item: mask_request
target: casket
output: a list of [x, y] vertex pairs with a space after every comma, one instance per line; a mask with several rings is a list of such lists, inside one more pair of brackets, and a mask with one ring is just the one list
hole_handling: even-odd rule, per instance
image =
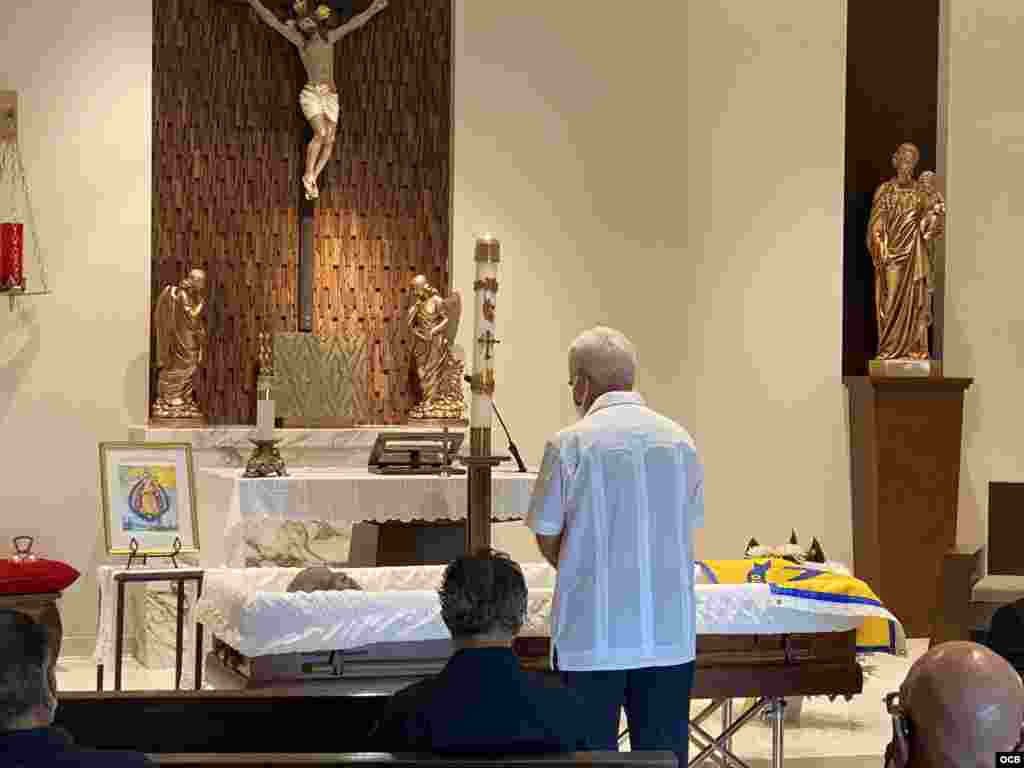
[[[345, 568], [363, 590], [288, 594], [287, 587], [300, 569], [215, 569], [207, 571], [203, 596], [194, 609], [194, 618], [213, 635], [213, 648], [206, 660], [207, 683], [216, 688], [267, 688], [306, 695], [387, 695], [441, 670], [453, 651], [441, 614], [437, 592], [444, 566]], [[769, 714], [773, 733], [773, 765], [781, 766], [783, 757], [783, 715], [786, 698], [808, 695], [851, 696], [862, 691], [863, 675], [858, 660], [858, 631], [868, 618], [891, 624], [889, 650], [894, 651], [900, 635], [898, 622], [875, 600], [828, 599], [827, 595], [765, 583], [698, 584], [696, 588], [697, 654], [693, 698], [711, 700], [696, 716], [690, 716], [690, 738], [699, 748], [689, 765], [698, 765], [713, 755], [741, 764], [731, 751], [731, 737], [760, 714]], [[556, 574], [546, 563], [522, 565], [529, 592], [526, 621], [514, 647], [525, 668], [550, 672], [550, 610]], [[721, 709], [723, 727], [717, 736], [709, 733], [703, 723]], [[750, 699], [744, 711], [733, 718], [732, 699]]]
[[[203, 597], [195, 608], [195, 618], [213, 635], [212, 650], [207, 659], [207, 681], [218, 687], [259, 687], [304, 684], [311, 692], [336, 682], [396, 679], [394, 686], [383, 682], [376, 690], [397, 689], [410, 680], [436, 673], [453, 653], [437, 595], [444, 565], [344, 569], [363, 587], [363, 591], [288, 593], [287, 588], [299, 568], [213, 569], [206, 571]], [[861, 682], [853, 632], [864, 618], [839, 606], [835, 611], [807, 610], [773, 594], [768, 584], [697, 585], [698, 688], [705, 688], [704, 680], [719, 693], [723, 679], [729, 681], [735, 697], [757, 695], [777, 676], [788, 683], [783, 695], [855, 692]], [[549, 669], [549, 616], [556, 572], [546, 564], [524, 564], [523, 569], [529, 591], [527, 618], [515, 647], [527, 668]], [[814, 683], [815, 675], [842, 667], [845, 674], [842, 689]], [[740, 675], [737, 670], [758, 667], [759, 674]], [[806, 682], [798, 682], [808, 665]]]

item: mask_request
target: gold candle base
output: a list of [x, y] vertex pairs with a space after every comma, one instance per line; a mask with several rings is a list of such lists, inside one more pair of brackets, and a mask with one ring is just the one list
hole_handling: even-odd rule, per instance
[[286, 466], [277, 447], [281, 440], [266, 440], [250, 439], [256, 448], [248, 462], [243, 477], [248, 478], [263, 478], [275, 475], [281, 477], [287, 476]]

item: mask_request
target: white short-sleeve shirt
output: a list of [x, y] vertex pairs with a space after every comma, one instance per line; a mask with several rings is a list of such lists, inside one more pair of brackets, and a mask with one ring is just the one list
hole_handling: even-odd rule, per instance
[[703, 470], [692, 438], [684, 428], [647, 407], [638, 392], [610, 392], [598, 397], [583, 419], [548, 440], [540, 473], [533, 491], [527, 523], [535, 533], [552, 536], [562, 533], [552, 617], [552, 637], [561, 671], [613, 670], [682, 664], [694, 660], [696, 651], [692, 529], [704, 525]]

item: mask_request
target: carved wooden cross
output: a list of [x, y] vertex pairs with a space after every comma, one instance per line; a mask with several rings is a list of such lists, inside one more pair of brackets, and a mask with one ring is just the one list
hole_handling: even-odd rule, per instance
[[489, 360], [492, 356], [491, 352], [494, 345], [502, 343], [497, 339], [496, 339], [491, 331], [489, 330], [479, 337], [477, 341], [485, 346], [485, 360]]

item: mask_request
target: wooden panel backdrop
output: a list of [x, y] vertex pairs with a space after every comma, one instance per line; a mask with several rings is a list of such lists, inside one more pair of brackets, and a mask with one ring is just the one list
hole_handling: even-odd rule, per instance
[[369, 335], [369, 410], [365, 422], [381, 424], [401, 422], [414, 402], [409, 380], [410, 360], [406, 315], [410, 299], [408, 284], [417, 273], [424, 273], [433, 285], [446, 292], [449, 284], [449, 187], [451, 144], [451, 0], [392, 0], [390, 5], [361, 30], [342, 39], [336, 48], [336, 72], [341, 110], [335, 153], [320, 179], [321, 194], [315, 221], [315, 267], [314, 332], [322, 336], [352, 331]]
[[[221, 0], [162, 0], [154, 5], [154, 119], [153, 300], [164, 285], [180, 280], [192, 265], [208, 270], [210, 353], [197, 391], [211, 423], [254, 423], [258, 332], [297, 330], [297, 267], [302, 163], [310, 132], [296, 102], [306, 78], [294, 48], [255, 16], [247, 5]], [[390, 7], [337, 46], [335, 63], [342, 112], [334, 157], [323, 173], [316, 223], [314, 332], [323, 336], [342, 333], [367, 333], [371, 356], [368, 382], [370, 409], [361, 422], [400, 423], [411, 404], [408, 344], [404, 321], [410, 277], [422, 271], [443, 291], [448, 285], [449, 218], [451, 9], [449, 0], [392, 0]]]

